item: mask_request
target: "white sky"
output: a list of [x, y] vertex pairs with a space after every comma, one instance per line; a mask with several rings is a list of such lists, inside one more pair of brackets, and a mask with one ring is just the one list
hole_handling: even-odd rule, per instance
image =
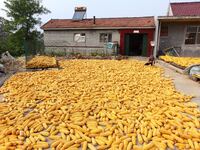
[[[64, 19], [64, 18], [68, 19], [72, 18], [74, 11], [74, 7], [77, 6], [86, 6], [87, 8], [87, 14], [88, 18], [95, 16], [98, 18], [99, 17], [124, 17], [145, 16], [159, 16], [166, 15], [169, 3], [169, 0], [42, 0], [42, 4], [51, 11], [51, 13], [46, 15], [41, 16], [43, 25], [45, 23], [52, 18], [53, 19]], [[5, 12], [1, 9], [5, 9], [4, 3], [4, 0], [0, 0], [0, 16], [6, 17], [6, 16]], [[171, 2], [184, 2], [185, 0], [171, 0]], [[200, 1], [198, 0], [191, 0], [193, 1]]]

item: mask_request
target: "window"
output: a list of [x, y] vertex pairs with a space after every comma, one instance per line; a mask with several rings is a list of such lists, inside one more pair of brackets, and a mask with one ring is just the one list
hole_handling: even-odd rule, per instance
[[200, 44], [200, 27], [194, 26], [189, 26], [188, 25], [185, 39], [185, 43], [186, 45], [193, 44]]
[[86, 34], [84, 33], [75, 33], [74, 36], [74, 41], [78, 43], [85, 43], [86, 41]]
[[166, 25], [162, 25], [161, 28], [160, 36], [168, 36], [168, 26]]
[[100, 36], [100, 42], [107, 43], [107, 42], [111, 42], [112, 40], [112, 34], [110, 33], [101, 33]]

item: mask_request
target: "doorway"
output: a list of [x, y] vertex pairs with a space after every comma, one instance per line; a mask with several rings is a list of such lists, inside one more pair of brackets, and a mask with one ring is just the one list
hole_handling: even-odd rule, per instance
[[130, 33], [132, 34], [126, 34], [125, 37], [125, 55], [130, 56], [147, 56], [147, 35], [145, 34], [136, 34]]

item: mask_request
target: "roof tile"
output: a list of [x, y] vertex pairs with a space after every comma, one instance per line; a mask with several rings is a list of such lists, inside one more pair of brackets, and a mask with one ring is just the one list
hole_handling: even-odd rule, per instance
[[94, 25], [93, 20], [94, 19], [86, 19], [79, 21], [75, 21], [71, 19], [52, 19], [42, 26], [41, 28], [45, 30], [49, 29], [70, 28], [99, 28], [97, 27], [104, 28], [109, 28], [114, 27], [118, 28], [123, 27], [144, 27], [155, 27], [154, 18], [155, 17], [131, 17], [129, 18], [96, 18], [96, 22]]
[[200, 16], [200, 2], [185, 2], [181, 3], [172, 3], [170, 4], [172, 9], [173, 15], [176, 16]]

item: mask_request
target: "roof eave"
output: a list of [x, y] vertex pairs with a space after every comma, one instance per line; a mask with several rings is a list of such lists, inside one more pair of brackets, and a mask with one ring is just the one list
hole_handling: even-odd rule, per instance
[[44, 29], [45, 27], [52, 19], [50, 19], [50, 20], [46, 22], [46, 23], [41, 26], [40, 25], [40, 29]]
[[200, 20], [200, 16], [158, 16], [158, 20], [182, 20], [195, 19]]
[[46, 27], [42, 28], [44, 31], [50, 30], [54, 31], [52, 30], [102, 30], [100, 29], [104, 30], [108, 30], [111, 29], [115, 30], [124, 29], [155, 29], [155, 26], [151, 26], [147, 27], [100, 27], [86, 28], [44, 28]]
[[200, 16], [159, 16], [158, 19], [159, 22], [170, 22], [168, 23], [172, 22], [170, 23], [180, 22], [178, 23], [185, 22], [200, 22]]

